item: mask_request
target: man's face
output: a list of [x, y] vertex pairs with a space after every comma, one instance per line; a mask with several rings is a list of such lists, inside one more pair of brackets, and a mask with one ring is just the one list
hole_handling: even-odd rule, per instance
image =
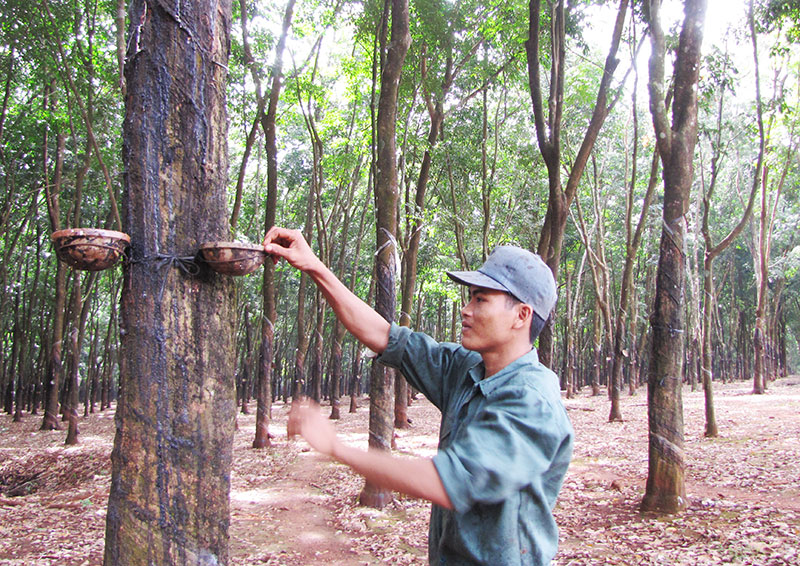
[[512, 336], [512, 326], [517, 318], [518, 303], [512, 302], [506, 292], [471, 286], [470, 291], [470, 301], [462, 310], [462, 345], [466, 348], [483, 354], [507, 346]]

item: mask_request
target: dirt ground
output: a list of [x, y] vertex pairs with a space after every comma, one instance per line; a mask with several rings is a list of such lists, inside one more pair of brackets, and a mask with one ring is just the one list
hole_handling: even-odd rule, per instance
[[[607, 423], [609, 405], [605, 396], [588, 397], [588, 390], [565, 402], [576, 430], [575, 455], [555, 511], [562, 535], [556, 564], [685, 565], [727, 564], [778, 565], [800, 564], [800, 377], [772, 382], [766, 395], [751, 396], [749, 383], [716, 385], [715, 396], [720, 438], [704, 439], [703, 391], [684, 390], [684, 402], [687, 510], [677, 516], [651, 517], [638, 513], [647, 474], [646, 391], [622, 399], [623, 423]], [[285, 435], [286, 407], [277, 403], [273, 409], [273, 448], [253, 451], [254, 415], [239, 415], [235, 444], [231, 494], [230, 565], [418, 565], [426, 564], [428, 504], [400, 496], [384, 511], [362, 508], [356, 502], [364, 482], [343, 466], [325, 461], [299, 441], [288, 441]], [[101, 564], [113, 434], [113, 411], [104, 411], [82, 421], [80, 446], [64, 447], [65, 432], [39, 432], [40, 417], [25, 415], [22, 423], [13, 423], [8, 415], [0, 415], [0, 564], [33, 566], [54, 564], [69, 566]], [[396, 431], [399, 454], [429, 456], [435, 452], [439, 413], [422, 399], [410, 406], [411, 429]], [[363, 399], [357, 414], [344, 413], [336, 428], [349, 443], [367, 447], [368, 402]]]

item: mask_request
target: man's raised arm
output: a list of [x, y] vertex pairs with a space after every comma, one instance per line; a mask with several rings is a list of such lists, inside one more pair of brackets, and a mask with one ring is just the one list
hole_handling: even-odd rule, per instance
[[300, 231], [276, 227], [272, 227], [267, 233], [263, 241], [265, 252], [275, 258], [284, 258], [294, 267], [308, 274], [319, 288], [343, 325], [363, 344], [377, 353], [382, 353], [388, 343], [390, 323], [366, 303], [349, 290], [314, 253]]

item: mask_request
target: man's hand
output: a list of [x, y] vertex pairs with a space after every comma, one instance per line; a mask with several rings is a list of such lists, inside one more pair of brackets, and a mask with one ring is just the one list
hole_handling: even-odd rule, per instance
[[284, 258], [294, 267], [302, 271], [306, 271], [317, 266], [320, 262], [300, 231], [273, 226], [267, 233], [262, 243], [265, 252], [271, 256], [276, 263], [279, 258]]
[[289, 439], [299, 434], [318, 452], [348, 466], [374, 484], [430, 501], [449, 509], [453, 507], [432, 460], [427, 458], [398, 458], [389, 453], [378, 450], [364, 451], [341, 442], [337, 437], [333, 425], [321, 413], [320, 406], [312, 400], [304, 399], [293, 402], [289, 415], [287, 430]]
[[322, 416], [319, 405], [310, 399], [302, 399], [292, 403], [287, 426], [288, 437], [292, 438], [298, 434], [302, 436], [315, 450], [329, 457], [333, 456], [335, 449], [339, 442], [336, 436], [335, 430], [329, 420]]
[[283, 257], [294, 267], [308, 274], [319, 288], [341, 322], [359, 341], [375, 352], [382, 353], [387, 346], [391, 324], [362, 300], [353, 294], [325, 265], [314, 253], [300, 231], [277, 227], [272, 227], [267, 233], [262, 243], [265, 252], [275, 260]]

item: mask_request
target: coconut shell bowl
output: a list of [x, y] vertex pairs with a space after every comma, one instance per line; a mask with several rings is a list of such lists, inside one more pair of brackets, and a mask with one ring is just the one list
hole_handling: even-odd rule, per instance
[[51, 237], [58, 259], [76, 269], [92, 271], [98, 271], [107, 269], [115, 265], [130, 244], [130, 236], [126, 233], [111, 230], [88, 228], [71, 228], [54, 232]]
[[200, 246], [200, 253], [204, 261], [215, 271], [222, 274], [238, 276], [247, 275], [258, 269], [265, 262], [266, 256], [262, 245], [238, 242], [206, 242]]

